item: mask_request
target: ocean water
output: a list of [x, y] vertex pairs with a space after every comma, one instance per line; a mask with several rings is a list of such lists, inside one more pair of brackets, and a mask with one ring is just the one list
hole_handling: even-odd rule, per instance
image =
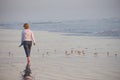
[[[60, 32], [65, 34], [63, 35], [72, 36], [82, 36], [80, 35], [85, 36], [101, 36], [114, 37], [118, 37], [116, 38], [120, 37], [120, 19], [114, 18], [110, 18], [108, 19], [89, 20], [77, 20], [61, 21], [45, 21], [41, 22], [43, 21], [33, 22], [29, 22], [30, 25], [32, 30], [46, 31], [53, 32]], [[0, 25], [0, 29], [18, 29], [22, 30], [24, 28], [22, 27], [24, 23], [1, 23]]]

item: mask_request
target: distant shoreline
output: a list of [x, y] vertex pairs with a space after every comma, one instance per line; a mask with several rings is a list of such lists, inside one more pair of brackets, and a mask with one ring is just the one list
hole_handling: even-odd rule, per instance
[[[85, 36], [94, 37], [105, 38], [109, 38], [120, 39], [120, 36], [109, 36], [97, 35], [89, 35], [81, 33], [69, 33], [65, 32], [67, 33], [63, 32], [58, 32], [52, 31], [40, 30], [33, 30], [34, 32], [37, 31], [41, 31], [45, 32], [43, 31], [48, 32], [55, 33], [59, 33], [64, 36]], [[24, 29], [10, 29], [4, 28], [0, 28], [0, 30], [15, 30], [22, 31]]]

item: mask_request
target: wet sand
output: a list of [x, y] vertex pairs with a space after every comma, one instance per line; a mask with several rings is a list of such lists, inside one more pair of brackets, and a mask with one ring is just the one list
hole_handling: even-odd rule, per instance
[[0, 29], [0, 46], [1, 44], [0, 51], [0, 80], [25, 80], [25, 77], [29, 78], [28, 80], [32, 79], [33, 80], [119, 80], [120, 78], [120, 52], [119, 47], [120, 43], [120, 39], [109, 38], [103, 37], [99, 37], [79, 36], [65, 36], [61, 34], [63, 33], [57, 33], [42, 31], [34, 31], [34, 34], [36, 39], [37, 45], [32, 47], [31, 58], [31, 64], [27, 66], [25, 54], [23, 48], [19, 48], [21, 32], [20, 30], [8, 30]]

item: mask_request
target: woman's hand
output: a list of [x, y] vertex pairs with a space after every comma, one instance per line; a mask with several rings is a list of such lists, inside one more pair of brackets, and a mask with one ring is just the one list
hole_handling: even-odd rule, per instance
[[21, 47], [23, 45], [21, 44], [18, 46]]
[[34, 47], [36, 44], [37, 43], [33, 43]]

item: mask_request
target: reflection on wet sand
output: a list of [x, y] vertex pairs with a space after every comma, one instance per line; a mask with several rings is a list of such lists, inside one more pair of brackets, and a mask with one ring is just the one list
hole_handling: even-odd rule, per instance
[[30, 63], [27, 63], [26, 67], [24, 71], [24, 75], [23, 73], [22, 76], [23, 80], [33, 80], [33, 77], [31, 75]]

